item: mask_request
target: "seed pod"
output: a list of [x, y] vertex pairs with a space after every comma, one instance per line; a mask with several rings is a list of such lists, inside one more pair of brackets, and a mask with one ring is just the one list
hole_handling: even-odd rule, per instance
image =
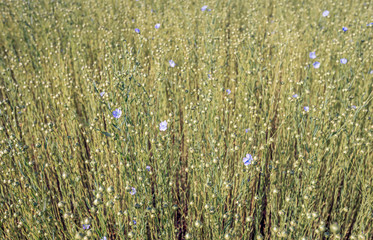
[[120, 201], [122, 199], [121, 195], [117, 194], [114, 199], [116, 200], [114, 201]]
[[202, 222], [200, 221], [196, 221], [195, 223], [195, 227], [200, 228], [202, 227]]
[[87, 236], [90, 237], [93, 235], [92, 231], [90, 230], [89, 229], [86, 233]]
[[98, 199], [102, 198], [103, 196], [102, 192], [97, 192], [96, 197]]
[[84, 236], [84, 234], [80, 233], [76, 233], [75, 238], [76, 239], [82, 239]]
[[111, 194], [112, 193], [114, 193], [114, 187], [112, 186], [110, 186], [107, 188], [107, 192]]
[[67, 179], [68, 177], [69, 176], [67, 172], [63, 172], [62, 177], [65, 181], [66, 177]]
[[257, 235], [256, 239], [259, 240], [263, 240], [264, 239], [262, 235], [260, 234], [258, 235]]
[[59, 208], [63, 208], [66, 204], [64, 201], [60, 201], [58, 204], [58, 206]]
[[93, 206], [93, 208], [92, 206], [90, 210], [93, 214], [94, 213], [97, 211], [97, 208]]
[[110, 207], [114, 206], [114, 202], [110, 200], [106, 203], [107, 208], [108, 207]]
[[338, 233], [340, 229], [339, 225], [337, 224], [339, 223], [334, 222], [334, 223], [330, 225], [330, 228], [331, 232], [336, 233]]
[[325, 232], [326, 230], [326, 229], [325, 225], [321, 225], [320, 224], [319, 229], [321, 232]]
[[359, 240], [365, 240], [366, 239], [364, 235], [363, 234], [359, 234], [358, 237]]
[[100, 199], [95, 199], [93, 203], [93, 204], [97, 206], [101, 204], [102, 203]]
[[91, 224], [91, 219], [89, 218], [85, 218], [84, 220], [84, 224], [89, 225]]

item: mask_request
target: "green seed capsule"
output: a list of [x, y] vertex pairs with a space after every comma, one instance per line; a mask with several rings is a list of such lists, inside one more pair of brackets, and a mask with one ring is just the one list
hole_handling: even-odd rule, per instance
[[115, 187], [111, 186], [107, 188], [107, 192], [111, 194], [112, 193], [114, 192], [114, 188]]
[[363, 234], [359, 234], [358, 237], [359, 240], [365, 240], [366, 239], [364, 235]]
[[84, 236], [84, 234], [80, 233], [76, 233], [75, 238], [76, 239], [82, 239]]
[[60, 201], [58, 204], [58, 206], [59, 208], [63, 208], [66, 204], [64, 201]]
[[202, 222], [200, 221], [196, 221], [195, 223], [195, 227], [200, 228], [202, 227]]
[[91, 219], [89, 218], [85, 218], [84, 220], [84, 224], [89, 225], [91, 224]]
[[96, 197], [98, 199], [102, 198], [103, 196], [102, 192], [97, 192]]
[[340, 229], [339, 225], [337, 224], [339, 223], [334, 222], [336, 223], [331, 224], [330, 227], [331, 232], [336, 233], [338, 233]]

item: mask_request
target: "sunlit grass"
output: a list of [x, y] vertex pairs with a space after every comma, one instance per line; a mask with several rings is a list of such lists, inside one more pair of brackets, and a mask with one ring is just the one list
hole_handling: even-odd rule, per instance
[[368, 1], [268, 1], [166, 1], [41, 0], [37, 1], [0, 1], [0, 44], [0, 234], [5, 239], [304, 239], [373, 239], [372, 78], [373, 5]]

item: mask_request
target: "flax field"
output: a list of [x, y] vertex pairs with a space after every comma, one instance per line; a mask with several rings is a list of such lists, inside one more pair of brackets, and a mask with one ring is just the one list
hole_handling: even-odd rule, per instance
[[0, 239], [18, 240], [69, 239], [97, 240], [126, 239], [146, 240], [221, 239], [259, 240], [282, 239], [310, 240], [315, 239], [373, 239], [373, 58], [373, 2], [366, 0], [205, 0], [0, 0]]

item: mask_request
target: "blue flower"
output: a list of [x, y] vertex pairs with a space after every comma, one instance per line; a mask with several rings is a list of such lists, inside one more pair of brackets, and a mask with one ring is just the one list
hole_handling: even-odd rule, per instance
[[118, 108], [119, 109], [115, 109], [112, 113], [114, 118], [120, 118], [122, 113], [122, 111]]
[[226, 91], [228, 95], [232, 92], [230, 91], [232, 90], [228, 89]]
[[309, 56], [311, 59], [315, 59], [316, 57], [316, 56], [315, 52], [311, 52], [310, 51]]
[[347, 63], [347, 59], [343, 58], [341, 59], [340, 60], [341, 65], [342, 64], [346, 64]]
[[156, 29], [159, 29], [161, 25], [162, 24], [157, 23], [155, 26]]
[[83, 224], [83, 228], [84, 230], [88, 230], [90, 227], [90, 225], [88, 224]]
[[342, 27], [342, 29], [345, 33], [348, 29], [347, 27]]
[[151, 170], [151, 167], [150, 166], [146, 166], [146, 170], [149, 171]]
[[246, 155], [243, 159], [244, 165], [247, 166], [251, 164], [252, 164], [253, 158], [251, 154], [246, 154]]
[[318, 69], [320, 67], [320, 63], [316, 61], [316, 62], [313, 63], [313, 67], [316, 69]]
[[211, 78], [211, 74], [208, 74], [208, 78], [210, 79]]
[[130, 192], [131, 195], [135, 195], [137, 191], [136, 192], [136, 188], [132, 187], [132, 190]]
[[291, 96], [294, 98], [298, 98], [298, 94], [295, 94]]
[[135, 32], [139, 34], [140, 34], [140, 30], [137, 28], [135, 28]]
[[352, 105], [351, 108], [355, 109], [358, 108], [354, 105]]
[[133, 220], [133, 224], [136, 225], [137, 224], [136, 220]]
[[373, 74], [373, 70], [372, 71], [371, 69], [370, 74]]
[[249, 129], [245, 129], [245, 132], [248, 133], [249, 131]]
[[368, 23], [367, 26], [370, 27], [368, 26], [373, 26], [373, 21], [372, 23]]
[[329, 15], [329, 11], [327, 10], [326, 10], [322, 13], [323, 17], [327, 17]]
[[309, 107], [307, 106], [306, 106], [303, 108], [305, 112], [308, 112], [309, 111]]
[[107, 240], [107, 237], [105, 236], [100, 240]]
[[102, 98], [104, 96], [105, 92], [101, 92], [100, 95]]
[[169, 64], [171, 67], [175, 67], [176, 65], [174, 61], [173, 60], [169, 60]]
[[201, 11], [205, 11], [206, 10], [208, 6], [206, 5], [202, 7], [201, 10]]
[[166, 131], [167, 129], [167, 121], [166, 120], [160, 123], [160, 128], [159, 126], [160, 131]]

